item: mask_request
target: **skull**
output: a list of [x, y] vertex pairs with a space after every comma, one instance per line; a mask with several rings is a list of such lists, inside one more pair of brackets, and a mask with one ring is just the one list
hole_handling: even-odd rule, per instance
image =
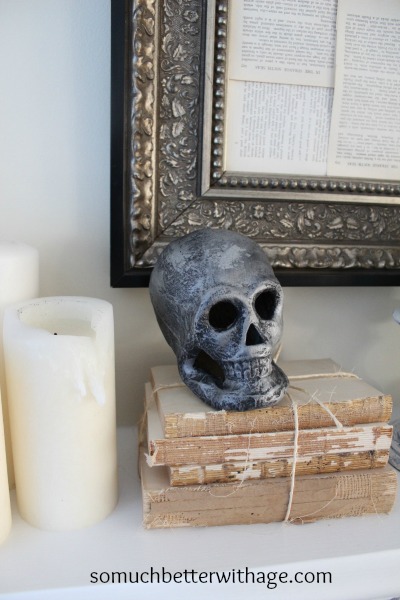
[[202, 400], [217, 410], [236, 410], [240, 411], [274, 405], [282, 398], [288, 385], [287, 377], [272, 359], [282, 335], [283, 292], [263, 251], [258, 244], [245, 236], [228, 230], [202, 229], [171, 242], [161, 254], [152, 273], [150, 284], [150, 295], [158, 322], [166, 340], [177, 356], [179, 372], [184, 383]]

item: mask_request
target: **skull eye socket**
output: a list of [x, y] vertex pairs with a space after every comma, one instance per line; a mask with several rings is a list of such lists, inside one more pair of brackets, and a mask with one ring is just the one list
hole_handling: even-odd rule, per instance
[[261, 319], [266, 320], [271, 320], [274, 316], [277, 307], [278, 301], [278, 296], [275, 290], [268, 289], [261, 292], [257, 297], [254, 306], [257, 313]]
[[238, 314], [238, 310], [232, 302], [224, 300], [226, 301], [221, 301], [212, 306], [209, 312], [208, 317], [210, 325], [215, 329], [222, 331], [227, 329], [233, 325], [237, 318]]

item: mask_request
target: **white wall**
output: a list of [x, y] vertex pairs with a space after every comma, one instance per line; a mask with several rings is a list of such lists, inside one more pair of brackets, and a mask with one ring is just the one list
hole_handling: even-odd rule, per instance
[[[86, 295], [107, 299], [114, 304], [116, 331], [116, 359], [118, 412], [120, 424], [131, 422], [138, 417], [143, 395], [143, 385], [151, 365], [171, 362], [173, 355], [158, 330], [146, 289], [111, 289], [109, 285], [109, 238], [110, 0], [0, 0], [0, 237], [24, 241], [39, 248], [41, 260], [41, 295]], [[392, 310], [400, 304], [400, 288], [286, 288], [284, 358], [293, 358], [330, 356], [386, 391], [399, 397], [400, 330], [391, 319]]]

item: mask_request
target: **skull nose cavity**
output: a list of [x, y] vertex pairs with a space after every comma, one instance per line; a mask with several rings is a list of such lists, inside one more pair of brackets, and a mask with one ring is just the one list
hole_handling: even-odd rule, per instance
[[246, 337], [246, 346], [253, 346], [266, 343], [265, 342], [265, 341], [258, 330], [257, 329], [253, 324], [251, 324], [247, 332]]

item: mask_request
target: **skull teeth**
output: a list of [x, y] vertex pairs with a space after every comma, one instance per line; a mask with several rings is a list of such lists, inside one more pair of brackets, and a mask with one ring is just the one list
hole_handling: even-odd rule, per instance
[[271, 362], [269, 358], [262, 358], [254, 359], [243, 361], [228, 362], [224, 363], [224, 368], [228, 379], [235, 379], [246, 380], [256, 378], [261, 378], [269, 375], [271, 370]]

